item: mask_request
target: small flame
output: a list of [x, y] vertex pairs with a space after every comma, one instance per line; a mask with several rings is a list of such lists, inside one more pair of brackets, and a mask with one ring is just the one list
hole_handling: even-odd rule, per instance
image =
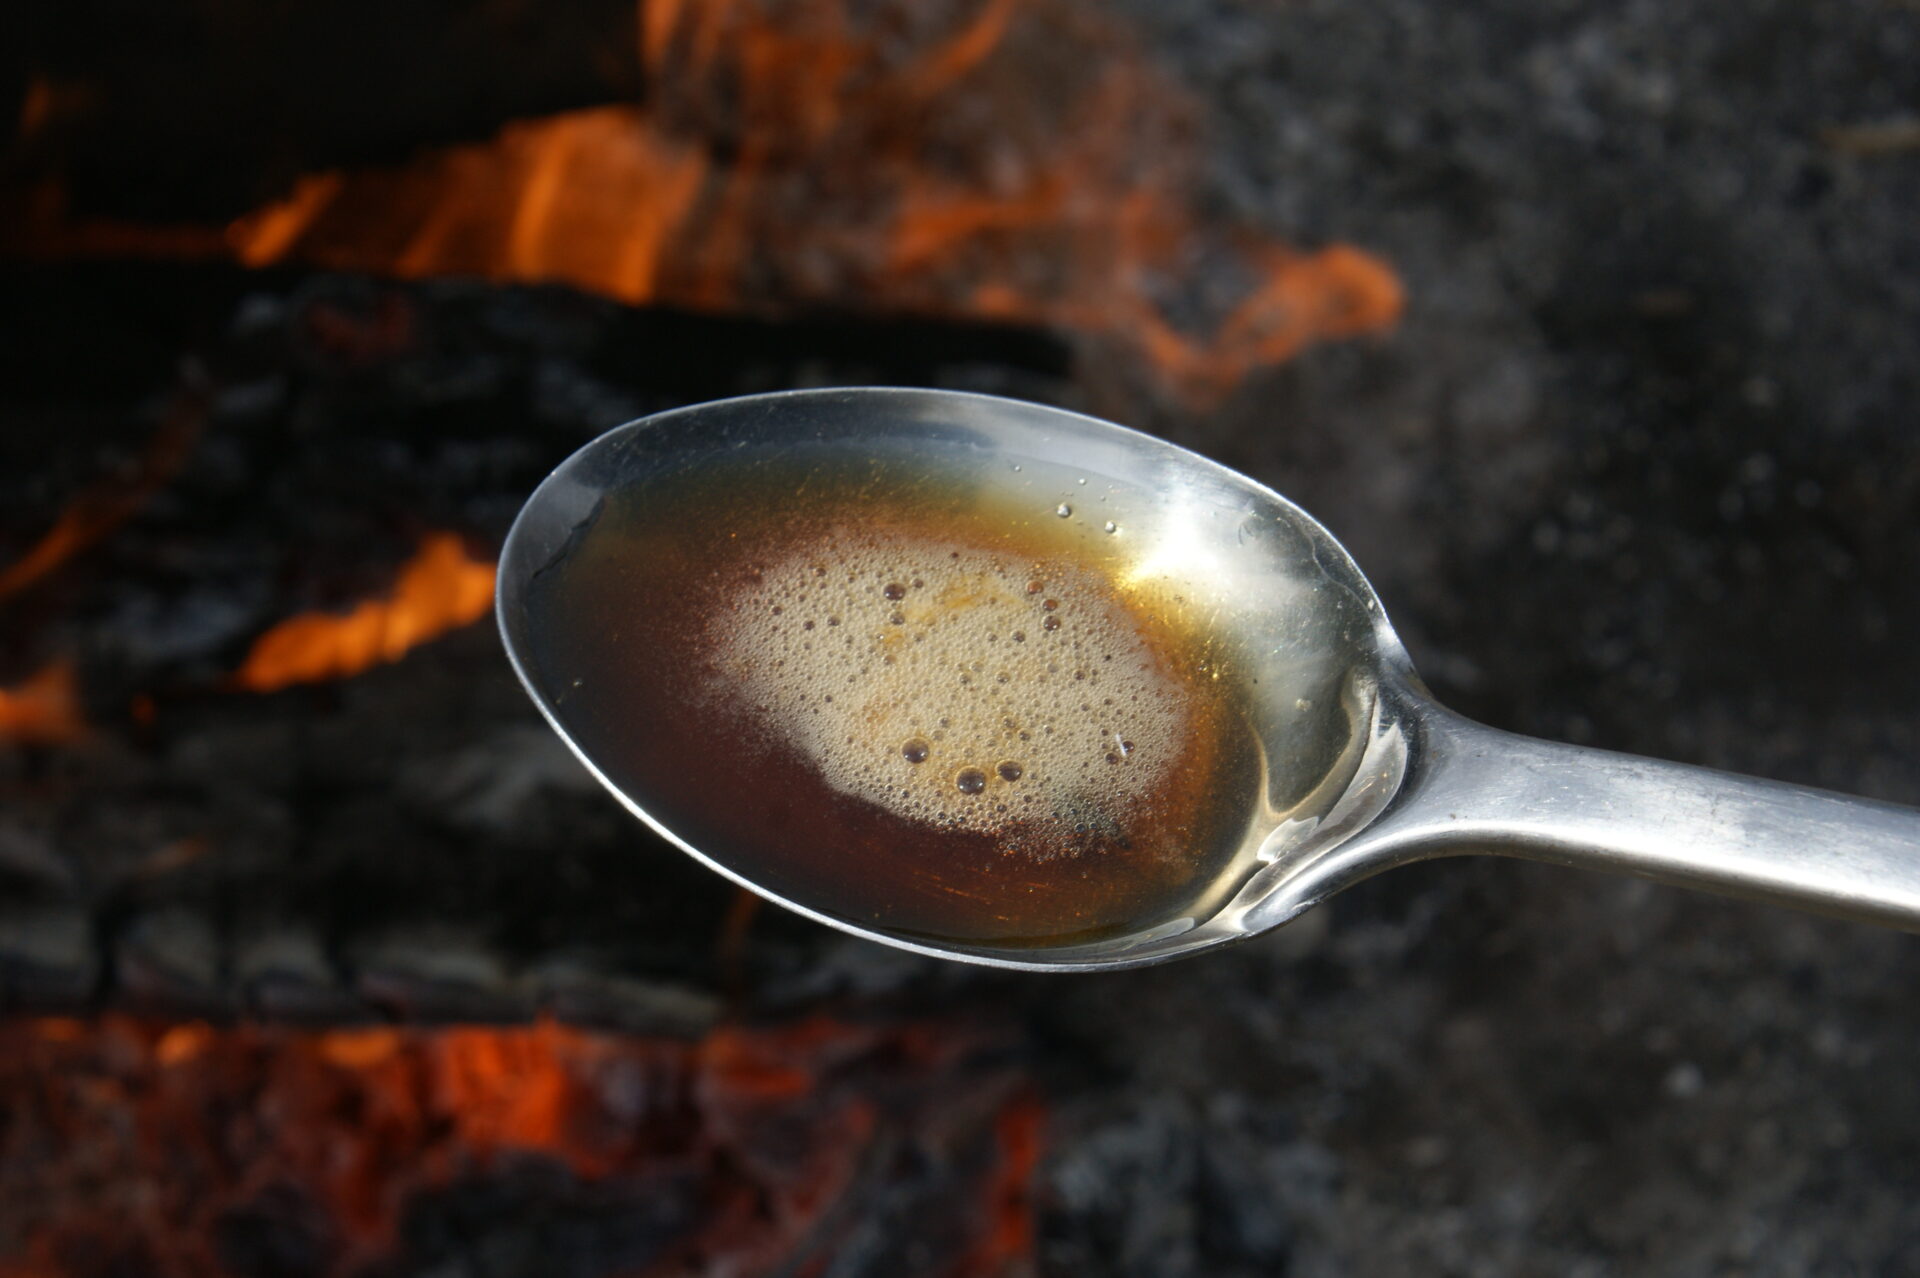
[[417, 554], [403, 569], [390, 598], [365, 601], [345, 615], [325, 613], [304, 614], [277, 624], [257, 640], [233, 682], [246, 690], [268, 692], [296, 684], [346, 677], [378, 664], [396, 661], [412, 648], [482, 617], [491, 605], [496, 572], [494, 564], [470, 558], [458, 536], [444, 532], [428, 537]]
[[54, 114], [56, 93], [53, 83], [43, 76], [31, 77], [22, 100], [18, 121], [17, 138], [23, 142], [32, 138], [42, 131]]
[[75, 669], [70, 660], [55, 661], [13, 688], [0, 688], [0, 740], [43, 745], [72, 743], [87, 736], [87, 726], [82, 712]]
[[182, 394], [149, 443], [132, 477], [104, 479], [78, 495], [68, 504], [45, 534], [19, 558], [0, 570], [0, 602], [34, 585], [65, 563], [112, 533], [141, 509], [151, 495], [169, 481], [185, 461], [204, 424], [202, 396], [191, 392]]
[[236, 225], [230, 239], [234, 253], [243, 264], [253, 268], [268, 265], [282, 258], [338, 193], [343, 177], [335, 171], [300, 178], [289, 198], [257, 214], [244, 231]]
[[82, 114], [97, 105], [97, 92], [84, 83], [56, 80], [40, 73], [29, 78], [22, 98], [17, 124], [16, 141], [22, 148], [37, 141], [57, 125]]

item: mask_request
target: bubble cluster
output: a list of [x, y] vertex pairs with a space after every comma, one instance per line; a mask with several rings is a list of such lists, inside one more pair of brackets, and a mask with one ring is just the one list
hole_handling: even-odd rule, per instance
[[763, 724], [814, 765], [829, 786], [914, 821], [991, 835], [1020, 834], [1007, 845], [1037, 854], [1066, 849], [1093, 826], [1111, 832], [1173, 777], [1190, 726], [1188, 694], [1144, 635], [1142, 624], [1097, 574], [1068, 562], [1037, 562], [898, 531], [838, 528], [755, 568], [710, 633], [716, 694], [755, 708]]

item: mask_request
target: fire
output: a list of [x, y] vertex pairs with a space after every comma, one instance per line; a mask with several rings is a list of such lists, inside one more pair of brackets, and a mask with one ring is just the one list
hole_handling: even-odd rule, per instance
[[273, 691], [299, 683], [346, 677], [380, 663], [395, 661], [415, 647], [483, 616], [492, 603], [496, 565], [469, 557], [459, 537], [442, 532], [428, 537], [415, 557], [403, 569], [389, 598], [364, 601], [347, 614], [309, 613], [283, 621], [259, 637], [234, 680], [236, 686], [254, 691]]
[[982, 0], [960, 6], [889, 1], [854, 12], [852, 0], [776, 4], [722, 0], [644, 0], [638, 54], [650, 77], [646, 106], [609, 105], [511, 124], [489, 143], [440, 149], [398, 169], [317, 172], [219, 233], [72, 224], [51, 213], [38, 238], [39, 251], [221, 252], [254, 267], [289, 261], [401, 277], [468, 275], [503, 281], [563, 283], [628, 302], [767, 311], [820, 306], [1044, 324], [1142, 357], [1167, 386], [1201, 404], [1220, 398], [1253, 369], [1289, 358], [1311, 343], [1380, 332], [1395, 324], [1404, 302], [1397, 277], [1380, 259], [1349, 245], [1300, 250], [1263, 235], [1210, 224], [1179, 196], [1192, 186], [1196, 109], [1107, 17], [1060, 0]]
[[82, 739], [88, 732], [81, 706], [76, 675], [72, 662], [55, 661], [13, 688], [0, 688], [0, 742], [11, 741], [29, 744], [66, 744]]
[[[570, 1245], [568, 1271], [666, 1275], [832, 1271], [840, 1247], [873, 1261], [872, 1223], [911, 1209], [912, 1242], [947, 1250], [916, 1262], [953, 1278], [1010, 1278], [1032, 1267], [1033, 1191], [1043, 1137], [1039, 1105], [995, 1057], [1005, 1050], [971, 1032], [926, 1023], [877, 1028], [818, 1018], [783, 1027], [726, 1029], [695, 1043], [583, 1031], [545, 1022], [531, 1027], [304, 1031], [184, 1024], [165, 1027], [110, 1018], [0, 1024], [0, 1267], [0, 1275], [213, 1275], [263, 1271], [248, 1259], [299, 1254], [302, 1273], [341, 1275], [434, 1268], [411, 1222], [450, 1212], [478, 1234], [501, 1218], [551, 1245]], [[590, 1223], [595, 1213], [645, 1225], [611, 1232]]]

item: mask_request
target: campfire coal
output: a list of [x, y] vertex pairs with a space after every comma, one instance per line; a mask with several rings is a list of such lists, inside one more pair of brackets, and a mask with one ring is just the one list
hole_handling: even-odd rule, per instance
[[[47, 10], [12, 56], [20, 126], [0, 204], [0, 1108], [0, 1274], [1138, 1274], [1900, 1272], [1920, 1261], [1911, 1197], [1916, 950], [1905, 937], [1539, 867], [1467, 862], [1396, 871], [1258, 944], [1172, 968], [1064, 981], [983, 973], [883, 951], [754, 905], [639, 829], [572, 761], [515, 687], [484, 614], [493, 554], [521, 499], [573, 447], [622, 420], [701, 398], [790, 386], [886, 382], [993, 391], [1095, 410], [1211, 453], [1302, 501], [1355, 550], [1442, 699], [1502, 726], [1920, 803], [1920, 453], [1913, 112], [1920, 13], [1766, 2], [1733, 23], [1704, 2], [1586, 12], [1505, 0], [1457, 14], [1426, 5], [699, 3], [374, 13], [343, 53], [292, 3], [272, 30], [219, 16], [103, 23], [88, 5]], [[243, 86], [279, 77], [278, 117]]]
[[[30, 1272], [180, 1274], [389, 1274], [425, 1267], [484, 1273], [749, 1272], [832, 1263], [839, 1273], [1001, 1274], [1031, 1247], [1030, 1178], [1039, 1149], [1038, 1108], [990, 1035], [950, 1024], [875, 1027], [813, 1018], [770, 1031], [722, 1030], [695, 1044], [580, 1032], [549, 1024], [518, 1030], [335, 1030], [320, 1034], [182, 1024], [163, 1030], [112, 1017], [90, 1026], [52, 1019], [7, 1026], [0, 1089], [10, 1121], [0, 1142], [0, 1184], [10, 1205], [0, 1242]], [[911, 1230], [876, 1230], [887, 1220], [911, 1220]]]

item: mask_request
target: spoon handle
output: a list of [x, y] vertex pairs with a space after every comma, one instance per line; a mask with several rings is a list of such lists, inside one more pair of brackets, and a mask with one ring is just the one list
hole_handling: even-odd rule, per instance
[[1484, 852], [1613, 872], [1920, 932], [1920, 810], [1794, 785], [1508, 734], [1429, 705], [1421, 726], [1422, 748], [1405, 786], [1388, 812], [1352, 841], [1388, 863], [1456, 852]]

